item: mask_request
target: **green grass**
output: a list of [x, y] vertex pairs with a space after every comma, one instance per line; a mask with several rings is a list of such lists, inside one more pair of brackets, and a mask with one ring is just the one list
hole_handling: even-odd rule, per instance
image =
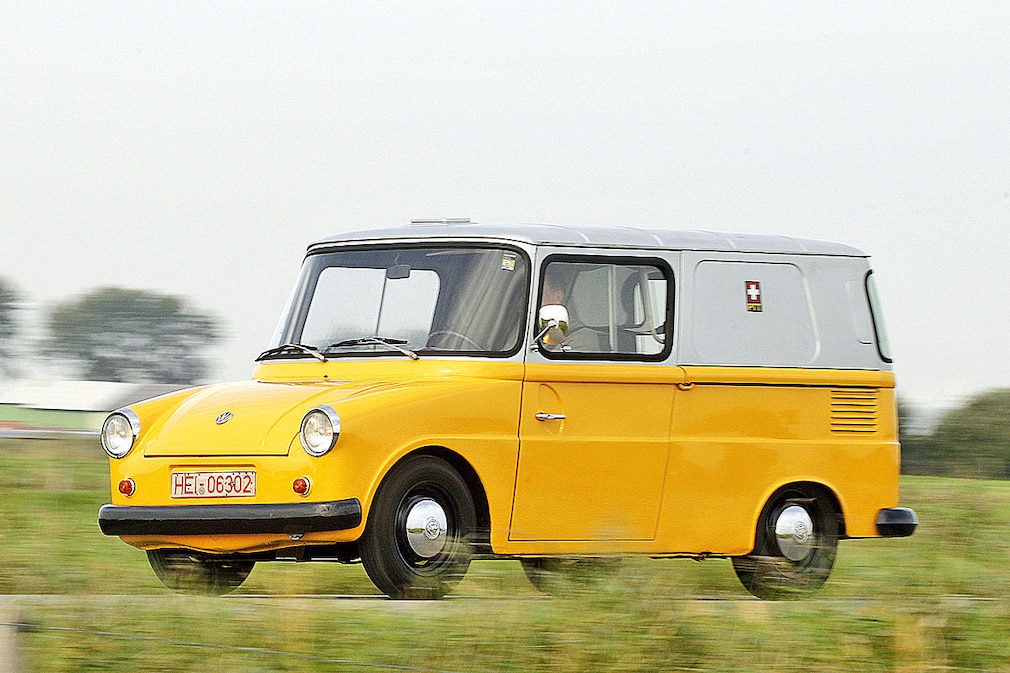
[[358, 565], [262, 563], [234, 595], [218, 598], [182, 596], [161, 588], [142, 553], [98, 531], [96, 509], [108, 500], [107, 464], [98, 446], [68, 441], [18, 442], [0, 442], [0, 595], [0, 599], [40, 628], [23, 636], [27, 659], [35, 671], [384, 671], [358, 663], [450, 671], [797, 671], [826, 670], [891, 671], [963, 670], [1010, 672], [1010, 483], [914, 477], [903, 480], [903, 503], [916, 509], [922, 525], [912, 539], [843, 541], [833, 575], [820, 595], [804, 601], [768, 603], [748, 599], [726, 560], [703, 561], [628, 559], [619, 573], [563, 598], [544, 598], [530, 587], [516, 561], [476, 562], [454, 597], [438, 602], [381, 599]]

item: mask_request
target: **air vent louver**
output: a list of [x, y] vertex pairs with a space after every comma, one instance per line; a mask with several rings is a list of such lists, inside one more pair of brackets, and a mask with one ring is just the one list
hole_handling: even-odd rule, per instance
[[872, 433], [878, 430], [878, 392], [873, 389], [864, 389], [852, 388], [850, 389], [836, 389], [831, 391], [831, 433]]

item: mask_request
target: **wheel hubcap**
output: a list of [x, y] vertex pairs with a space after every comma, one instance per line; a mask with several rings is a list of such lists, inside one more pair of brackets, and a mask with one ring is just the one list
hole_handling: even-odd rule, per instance
[[816, 539], [812, 518], [806, 509], [798, 505], [789, 505], [780, 512], [775, 525], [775, 534], [779, 549], [784, 556], [791, 561], [796, 562], [802, 561], [814, 550]]
[[406, 539], [413, 552], [423, 559], [429, 559], [440, 553], [446, 545], [447, 519], [444, 509], [434, 499], [426, 498], [418, 501], [411, 505], [406, 518]]

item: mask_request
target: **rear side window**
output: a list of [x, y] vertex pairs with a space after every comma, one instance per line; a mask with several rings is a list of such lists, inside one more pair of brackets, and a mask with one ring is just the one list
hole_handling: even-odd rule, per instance
[[569, 314], [569, 331], [564, 343], [551, 346], [541, 344], [542, 351], [548, 358], [662, 360], [669, 353], [673, 284], [672, 273], [663, 261], [650, 259], [554, 257], [544, 265], [539, 306], [552, 304], [565, 306]]
[[882, 360], [888, 363], [892, 362], [889, 340], [886, 331], [883, 319], [883, 313], [881, 309], [878, 293], [872, 270], [867, 273], [865, 281], [866, 285], [866, 291], [870, 307], [874, 331], [875, 332], [877, 348]]

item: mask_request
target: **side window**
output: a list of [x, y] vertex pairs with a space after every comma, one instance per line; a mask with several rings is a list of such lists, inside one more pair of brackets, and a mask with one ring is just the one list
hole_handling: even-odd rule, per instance
[[892, 361], [889, 342], [884, 324], [880, 301], [874, 276], [872, 271], [867, 273], [865, 280], [866, 290], [869, 302], [874, 330], [877, 338], [877, 346], [879, 354], [882, 360], [891, 364]]
[[656, 360], [664, 358], [669, 351], [669, 317], [672, 313], [672, 275], [665, 263], [655, 260], [640, 260], [565, 257], [548, 259], [543, 271], [539, 305], [563, 305], [569, 313], [568, 333], [563, 344], [541, 345], [542, 351], [549, 358], [622, 359]]

